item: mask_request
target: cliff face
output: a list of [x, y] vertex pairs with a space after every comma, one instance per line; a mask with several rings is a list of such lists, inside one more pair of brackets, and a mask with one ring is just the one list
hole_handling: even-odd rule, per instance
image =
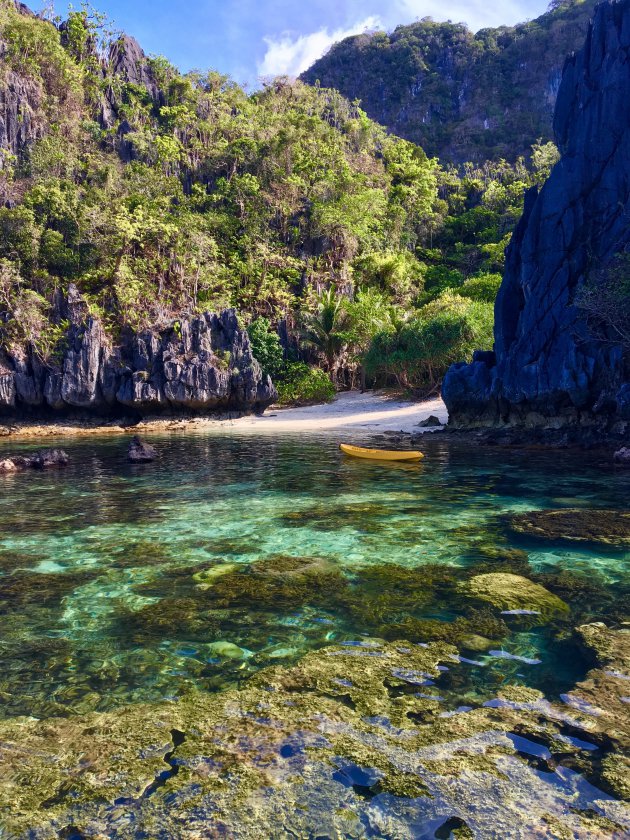
[[495, 353], [478, 353], [471, 365], [455, 365], [447, 375], [442, 392], [454, 424], [460, 426], [504, 423], [532, 426], [574, 424], [615, 426], [620, 432], [630, 427], [630, 376], [624, 354], [614, 335], [594, 331], [582, 308], [576, 306], [582, 288], [597, 271], [603, 270], [630, 246], [630, 0], [600, 4], [582, 50], [567, 61], [556, 107], [555, 132], [563, 156], [539, 195], [529, 194], [524, 215], [508, 248], [506, 272], [496, 305]]
[[67, 297], [57, 301], [57, 318], [69, 324], [60, 357], [46, 364], [31, 352], [20, 350], [0, 355], [0, 416], [13, 417], [72, 416], [89, 413], [102, 415], [139, 414], [168, 412], [257, 411], [264, 409], [277, 397], [274, 387], [253, 357], [247, 332], [240, 329], [233, 310], [186, 319], [165, 330], [128, 333], [119, 347], [111, 347], [100, 322], [91, 316], [75, 287], [71, 286]]
[[482, 161], [502, 157], [512, 159], [527, 152], [538, 139], [551, 140], [553, 112], [565, 57], [581, 46], [597, 0], [567, 0], [537, 20], [514, 27], [482, 30], [475, 35], [464, 24], [438, 23], [428, 20], [397, 28], [391, 35], [380, 33], [351, 37], [340, 43], [302, 75], [303, 81], [337, 89], [351, 100], [358, 98], [367, 114], [401, 137], [420, 144], [430, 156], [438, 156], [442, 162]]

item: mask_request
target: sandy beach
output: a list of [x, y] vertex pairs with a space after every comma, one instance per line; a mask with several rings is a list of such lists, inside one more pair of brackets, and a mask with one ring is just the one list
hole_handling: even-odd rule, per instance
[[336, 432], [364, 436], [387, 432], [420, 433], [425, 430], [418, 425], [433, 414], [445, 424], [449, 415], [441, 399], [416, 402], [401, 399], [384, 392], [350, 392], [339, 394], [333, 403], [299, 408], [271, 408], [262, 416], [248, 416], [231, 419], [216, 419], [209, 417], [185, 418], [168, 417], [148, 418], [135, 425], [125, 427], [114, 421], [106, 424], [92, 423], [35, 423], [21, 422], [0, 424], [0, 439], [13, 440], [40, 438], [116, 434], [148, 434], [180, 432], [199, 433], [203, 432], [282, 433]]

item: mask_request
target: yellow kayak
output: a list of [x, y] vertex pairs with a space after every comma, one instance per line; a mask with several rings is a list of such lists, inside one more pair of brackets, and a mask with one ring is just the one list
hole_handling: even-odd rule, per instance
[[424, 457], [423, 453], [416, 451], [398, 451], [363, 448], [345, 444], [341, 444], [340, 449], [345, 454], [353, 457], [366, 459], [377, 460], [392, 462], [416, 462], [422, 460]]

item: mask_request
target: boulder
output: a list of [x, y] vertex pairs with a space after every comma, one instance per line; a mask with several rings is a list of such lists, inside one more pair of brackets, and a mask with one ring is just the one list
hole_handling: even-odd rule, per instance
[[468, 594], [495, 607], [503, 612], [521, 612], [544, 618], [567, 614], [570, 608], [562, 600], [542, 586], [533, 582], [522, 576], [509, 573], [489, 573], [476, 576], [462, 585], [462, 589]]
[[630, 382], [619, 339], [592, 329], [586, 313], [577, 305], [580, 292], [592, 271], [606, 270], [630, 244], [630, 230], [627, 221], [630, 210], [630, 64], [626, 58], [630, 49], [630, 0], [599, 4], [584, 48], [567, 59], [557, 101], [555, 117], [556, 140], [562, 156], [539, 194], [535, 188], [526, 197], [524, 213], [507, 251], [506, 270], [496, 303], [494, 353], [476, 353], [472, 364], [454, 364], [444, 380], [442, 394], [454, 427], [510, 425], [532, 428], [558, 427], [601, 428], [604, 432], [630, 415]]
[[146, 463], [155, 461], [158, 456], [157, 450], [152, 446], [143, 441], [139, 436], [134, 436], [129, 444], [127, 456], [129, 461], [133, 463]]
[[29, 466], [34, 469], [44, 469], [65, 467], [69, 461], [68, 455], [63, 450], [57, 449], [51, 449], [49, 450], [43, 450], [28, 457]]

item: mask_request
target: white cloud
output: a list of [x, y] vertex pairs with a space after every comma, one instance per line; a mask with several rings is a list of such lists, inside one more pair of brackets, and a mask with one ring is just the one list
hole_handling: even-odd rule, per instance
[[259, 75], [263, 77], [285, 75], [293, 77], [298, 75], [307, 69], [318, 59], [326, 53], [333, 44], [349, 36], [376, 29], [382, 26], [379, 16], [371, 15], [350, 28], [331, 31], [326, 27], [309, 34], [295, 36], [287, 32], [276, 38], [269, 36], [264, 38], [267, 48], [264, 58], [258, 65]]

